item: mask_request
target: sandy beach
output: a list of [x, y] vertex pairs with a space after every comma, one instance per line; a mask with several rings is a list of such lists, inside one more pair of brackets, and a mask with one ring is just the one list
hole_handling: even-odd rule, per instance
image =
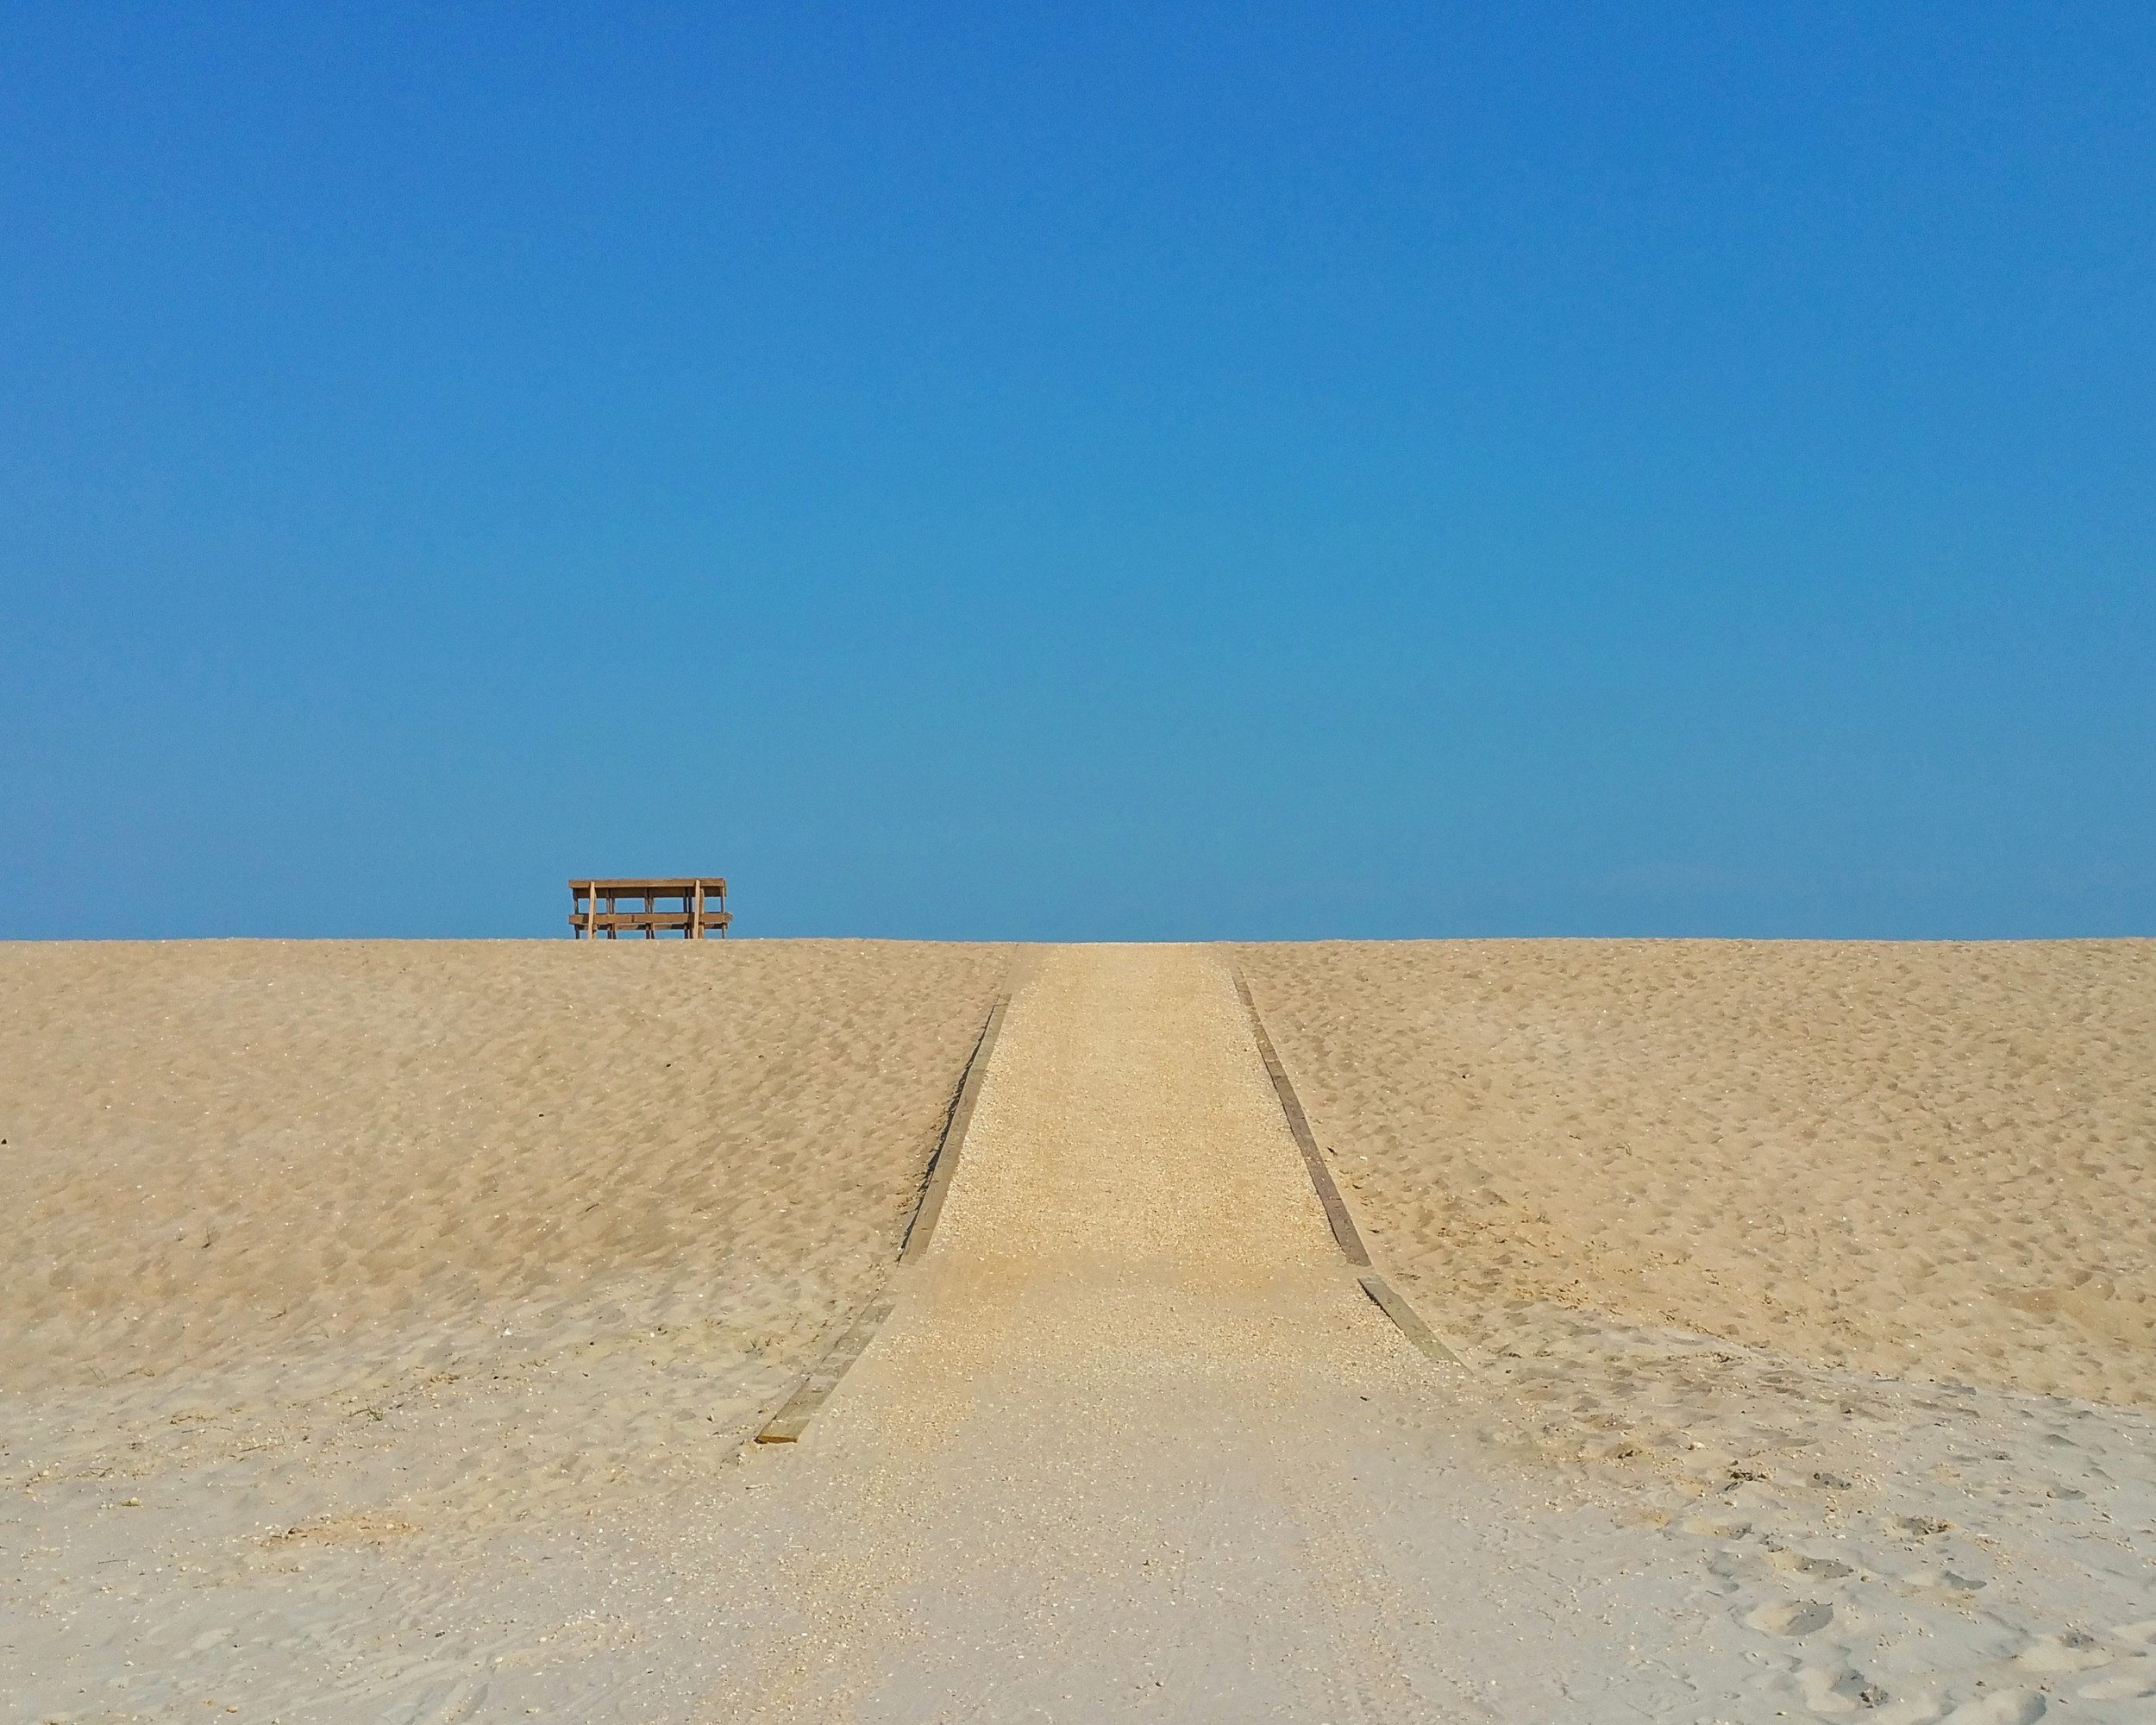
[[[704, 944], [231, 943], [0, 946], [0, 1129], [9, 1201], [0, 1212], [0, 1465], [15, 1502], [41, 1506], [34, 1534], [18, 1519], [8, 1609], [40, 1614], [9, 1636], [56, 1713], [74, 1716], [85, 1698], [40, 1659], [88, 1658], [69, 1623], [110, 1546], [216, 1613], [221, 1589], [320, 1552], [398, 1562], [417, 1546], [555, 1515], [599, 1515], [707, 1476], [833, 1323], [882, 1277], [961, 1070], [1008, 958], [1003, 948], [866, 943]], [[159, 1695], [194, 1697], [187, 1663], [164, 1662]], [[330, 1615], [360, 1622], [387, 1609], [345, 1602]], [[140, 1708], [92, 1684], [126, 1718]]]
[[[721, 944], [256, 943], [0, 947], [0, 1155], [9, 1176], [0, 1313], [0, 1447], [9, 1492], [0, 1634], [23, 1719], [258, 1718], [1607, 1720], [2134, 1721], [2156, 1703], [2155, 945], [2129, 942], [1995, 946], [1540, 942], [1028, 949], [844, 942]], [[1241, 971], [1373, 1258], [1452, 1353], [1418, 1353], [1363, 1292], [1327, 1227], [1235, 993]], [[897, 1248], [988, 1008], [1012, 994], [927, 1256], [901, 1268]], [[749, 1440], [862, 1313], [889, 1314], [795, 1445]]]
[[1584, 1484], [1640, 1531], [1639, 1561], [1656, 1551], [1705, 1577], [1717, 1619], [1751, 1631], [1784, 1683], [1726, 1716], [2026, 1720], [2071, 1704], [2081, 1717], [2143, 1717], [2156, 1684], [2156, 942], [1883, 944], [1550, 940], [1266, 945], [1235, 949], [1326, 1155], [1382, 1264], [1496, 1397], [1489, 1436], [1545, 1476]]
[[1238, 950], [1317, 1126], [1390, 1256], [1465, 1331], [1497, 1335], [1525, 1308], [1547, 1304], [1712, 1334], [1820, 1364], [2156, 1408], [2156, 942], [1983, 944], [1550, 941], [1269, 945]]

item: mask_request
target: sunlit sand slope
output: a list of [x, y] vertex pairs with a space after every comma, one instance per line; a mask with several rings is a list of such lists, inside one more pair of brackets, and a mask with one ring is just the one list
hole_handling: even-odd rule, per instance
[[[680, 1463], [685, 1433], [725, 1440], [821, 1328], [885, 1275], [946, 1104], [1006, 963], [1004, 948], [853, 942], [563, 943], [183, 943], [0, 946], [0, 1153], [8, 1201], [0, 1215], [0, 1387], [21, 1392], [10, 1455], [35, 1472], [101, 1465], [144, 1426], [160, 1438], [127, 1463], [147, 1466], [185, 1435], [201, 1454], [316, 1443], [316, 1457], [403, 1434], [398, 1499], [448, 1493], [471, 1509], [537, 1481]], [[293, 1519], [349, 1498], [318, 1484], [284, 1495]]]
[[1940, 944], [1492, 941], [1250, 946], [1238, 953], [1315, 1123], [1385, 1258], [1463, 1334], [1496, 1346], [1532, 1309], [1559, 1306], [1769, 1346], [1817, 1364], [2156, 1405], [2156, 942]]

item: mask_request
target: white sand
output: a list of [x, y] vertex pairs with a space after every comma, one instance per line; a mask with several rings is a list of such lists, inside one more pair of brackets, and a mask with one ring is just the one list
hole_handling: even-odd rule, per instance
[[1852, 1715], [1905, 1721], [2156, 1716], [2156, 942], [1977, 945], [1546, 941], [1317, 944], [1238, 949], [1269, 1026], [1377, 1257], [1494, 1393], [1491, 1436], [1524, 1466], [1590, 1489], [1642, 1530], [1637, 1561], [1695, 1567], [1715, 1615], [1750, 1634], [1769, 1684], [1729, 1718]]
[[[448, 1538], [484, 1539], [539, 1516], [605, 1517], [710, 1475], [836, 1321], [883, 1280], [953, 1087], [1009, 960], [1007, 949], [875, 943], [231, 943], [0, 945], [0, 1476], [11, 1496], [10, 1638], [41, 1675], [32, 1694], [53, 1711], [198, 1707], [229, 1675], [212, 1647], [187, 1659], [170, 1637], [321, 1557], [319, 1634], [373, 1637], [411, 1609], [388, 1574]], [[130, 1655], [122, 1624], [139, 1609], [159, 1619]], [[80, 1694], [63, 1660], [115, 1667]], [[125, 1596], [97, 1591], [122, 1576], [141, 1603], [116, 1619]], [[128, 1690], [102, 1688], [137, 1655]]]
[[1827, 1365], [2156, 1407], [2156, 941], [1969, 945], [1830, 943], [1493, 941], [1286, 944], [1238, 950], [1307, 1109], [1389, 1257], [1470, 1333], [1507, 1333], [1528, 1308], [1554, 1305], [1713, 1334]]
[[[1213, 1722], [1578, 1717], [1567, 1697], [1585, 1689], [1635, 1713], [1689, 1701], [1707, 1673], [1733, 1690], [1743, 1678], [1730, 1646], [1691, 1647], [1699, 1628], [1681, 1577], [1641, 1578], [1579, 1613], [1580, 1580], [1619, 1575], [1635, 1540], [1606, 1509], [1510, 1467], [1486, 1468], [1474, 1425], [1488, 1413], [1462, 1371], [1433, 1371], [1363, 1295], [1327, 1232], [1223, 965], [1197, 948], [1059, 949], [1017, 999], [1002, 1035], [932, 1251], [904, 1280], [898, 1311], [795, 1450], [764, 1452], [705, 1511], [683, 1581], [711, 1613], [703, 1715], [778, 1722], [1069, 1718]], [[1657, 1649], [1618, 1668], [1612, 1637]]]
[[[1337, 1260], [1237, 1014], [1219, 953], [1161, 948], [1054, 951], [1013, 1007], [929, 1260], [891, 1279], [906, 1206], [1006, 952], [824, 943], [726, 946], [0, 948], [0, 1156], [22, 1199], [0, 1221], [16, 1275], [0, 1296], [0, 1437], [9, 1475], [0, 1659], [23, 1718], [588, 1719], [1725, 1720], [2145, 1721], [2156, 1703], [2156, 1421], [2138, 1405], [2149, 1189], [2148, 947], [1748, 949], [1677, 944], [1247, 949], [1239, 955], [1380, 1261], [1470, 1363], [1448, 1374], [1406, 1348]], [[834, 1327], [884, 1285], [901, 1295], [888, 1326], [795, 1448], [743, 1446]]]

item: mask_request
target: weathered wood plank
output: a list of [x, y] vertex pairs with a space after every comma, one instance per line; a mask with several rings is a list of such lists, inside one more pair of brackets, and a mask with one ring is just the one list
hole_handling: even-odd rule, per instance
[[1258, 1050], [1336, 1241], [1351, 1264], [1366, 1268], [1372, 1262], [1312, 1132], [1304, 1111], [1265, 1029], [1246, 981], [1238, 969], [1234, 974], [1235, 984], [1249, 1016]]
[[1436, 1336], [1408, 1303], [1380, 1276], [1370, 1272], [1359, 1277], [1360, 1285], [1411, 1344], [1435, 1363], [1464, 1369], [1464, 1362]]
[[899, 1262], [914, 1262], [926, 1251], [959, 1158], [965, 1134], [985, 1078], [993, 1051], [1009, 1000], [1007, 994], [995, 1000], [954, 1095], [918, 1202], [901, 1245]]
[[[585, 938], [618, 938], [623, 932], [641, 933], [649, 940], [666, 932], [680, 932], [685, 938], [701, 939], [715, 929], [723, 938], [732, 919], [725, 909], [726, 881], [722, 877], [672, 877], [645, 880], [581, 878], [569, 881], [572, 906], [570, 919], [573, 933]], [[679, 900], [678, 909], [661, 909], [661, 902], [668, 900]], [[641, 908], [620, 909], [623, 900], [641, 901]]]
[[848, 1328], [768, 1422], [758, 1432], [755, 1441], [763, 1445], [797, 1442], [810, 1420], [868, 1346], [895, 1304], [894, 1296], [887, 1292], [878, 1296]]
[[715, 895], [724, 892], [727, 884], [723, 877], [637, 878], [603, 879], [580, 876], [570, 882], [573, 890], [580, 895], [594, 890], [602, 897], [642, 896], [648, 892], [661, 897], [680, 897], [694, 890], [699, 882]]

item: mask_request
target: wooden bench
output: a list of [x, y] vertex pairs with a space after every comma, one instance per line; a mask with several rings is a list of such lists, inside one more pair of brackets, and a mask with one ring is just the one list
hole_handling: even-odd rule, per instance
[[[714, 933], [724, 939], [731, 918], [725, 907], [726, 881], [722, 878], [695, 877], [681, 879], [575, 880], [571, 881], [573, 938], [618, 938], [624, 931], [655, 939], [662, 932], [677, 933], [686, 939], [702, 939]], [[622, 900], [640, 900], [642, 908], [620, 909]], [[679, 909], [658, 908], [661, 900], [678, 901]]]

